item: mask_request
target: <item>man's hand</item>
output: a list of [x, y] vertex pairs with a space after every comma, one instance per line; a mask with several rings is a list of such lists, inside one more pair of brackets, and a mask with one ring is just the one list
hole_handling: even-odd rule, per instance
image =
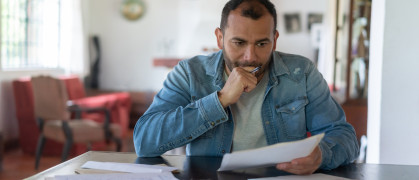
[[319, 146], [317, 146], [310, 155], [309, 155], [305, 157], [295, 159], [290, 162], [282, 163], [277, 164], [276, 167], [277, 169], [285, 171], [293, 174], [304, 175], [311, 174], [317, 170], [320, 166], [322, 161], [322, 155]]
[[256, 86], [257, 84], [257, 79], [254, 74], [253, 74], [249, 72], [255, 68], [256, 67], [237, 67], [232, 70], [232, 71], [229, 76], [225, 85], [222, 90], [218, 92], [218, 97], [221, 103], [224, 108], [228, 106], [237, 102], [243, 92], [249, 92], [253, 90]]

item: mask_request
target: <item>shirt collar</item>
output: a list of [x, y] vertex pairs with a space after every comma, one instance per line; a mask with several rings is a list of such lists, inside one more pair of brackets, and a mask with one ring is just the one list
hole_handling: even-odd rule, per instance
[[279, 76], [286, 74], [290, 75], [290, 72], [288, 68], [285, 64], [280, 54], [282, 53], [276, 51], [274, 52], [273, 53], [273, 61], [270, 63], [273, 63], [273, 66], [271, 66], [270, 70], [273, 74], [272, 75], [276, 77]]

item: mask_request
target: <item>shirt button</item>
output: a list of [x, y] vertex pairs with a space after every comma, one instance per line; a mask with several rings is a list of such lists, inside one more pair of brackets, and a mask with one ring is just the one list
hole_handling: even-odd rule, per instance
[[266, 125], [270, 125], [268, 124], [271, 122], [267, 121], [265, 123]]
[[219, 120], [215, 121], [218, 123], [221, 121]]
[[190, 136], [186, 138], [189, 140], [192, 139], [192, 136]]
[[210, 123], [212, 127], [213, 126], [216, 124], [213, 122]]
[[223, 155], [225, 152], [225, 150], [222, 150]]
[[223, 121], [226, 119], [224, 118], [220, 119]]
[[293, 107], [292, 110], [295, 110], [295, 107]]

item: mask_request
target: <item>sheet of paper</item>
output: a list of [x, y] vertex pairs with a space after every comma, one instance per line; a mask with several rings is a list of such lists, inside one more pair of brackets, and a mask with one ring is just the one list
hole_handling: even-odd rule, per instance
[[117, 171], [121, 172], [138, 173], [155, 173], [166, 172], [170, 172], [177, 169], [177, 168], [167, 166], [151, 165], [141, 164], [123, 163], [109, 162], [105, 162], [89, 161], [87, 162], [81, 166], [81, 168], [94, 169], [100, 170]]
[[306, 175], [294, 175], [284, 176], [272, 177], [262, 178], [248, 179], [251, 180], [351, 180], [347, 178], [346, 178], [329, 175], [320, 173], [316, 174]]
[[114, 171], [106, 170], [90, 169], [77, 168], [76, 170], [75, 168], [75, 173], [78, 174], [102, 174], [117, 173], [125, 173], [127, 172]]
[[228, 153], [224, 155], [221, 165], [218, 171], [225, 171], [229, 170], [249, 168], [271, 166], [283, 162], [289, 162], [296, 158], [304, 157], [310, 154], [318, 144], [324, 136], [324, 133], [301, 140], [292, 142], [280, 143], [273, 145], [255, 149], [249, 150], [240, 151], [232, 153]]
[[55, 175], [54, 180], [112, 180], [116, 179], [121, 180], [177, 180], [177, 178], [175, 178], [171, 172], [162, 172], [160, 173], [124, 173], [104, 174], [90, 174], [70, 175], [64, 175], [56, 176]]

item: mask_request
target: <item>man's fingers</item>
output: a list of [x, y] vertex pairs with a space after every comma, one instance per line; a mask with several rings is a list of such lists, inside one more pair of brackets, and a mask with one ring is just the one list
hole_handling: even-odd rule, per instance
[[280, 170], [285, 171], [290, 173], [303, 175], [306, 174], [311, 174], [316, 171], [319, 167], [321, 163], [321, 159], [322, 157], [321, 152], [319, 147], [317, 147], [311, 154], [305, 157], [295, 159], [290, 162], [282, 163], [277, 164], [276, 168]]
[[276, 166], [277, 169], [288, 172], [294, 174], [303, 175], [307, 174], [311, 174], [316, 170], [314, 169], [305, 167], [307, 166], [299, 165], [295, 165], [291, 163], [281, 163]]
[[310, 171], [306, 169], [289, 169], [285, 170], [282, 170], [293, 174], [302, 175], [306, 175], [311, 174], [315, 171]]
[[247, 71], [247, 69], [252, 69], [251, 67], [247, 67], [241, 68], [242, 67], [237, 67], [232, 70], [232, 71], [225, 85], [222, 90], [218, 93], [219, 99], [223, 107], [226, 107], [237, 102], [243, 92], [249, 92], [253, 90], [256, 86], [257, 84], [257, 78], [252, 74]]
[[257, 83], [257, 78], [254, 76], [255, 75], [248, 72], [249, 68], [251, 70], [254, 68], [250, 67], [245, 67], [241, 68], [239, 67], [233, 69], [233, 73], [240, 75], [238, 80], [242, 83], [243, 87], [243, 91], [245, 92], [249, 92], [253, 90], [256, 87]]
[[257, 82], [256, 83], [252, 82], [251, 82], [249, 83], [248, 83], [244, 89], [244, 92], [250, 92], [258, 85], [256, 84]]
[[290, 169], [297, 170], [302, 170], [307, 169], [307, 166], [305, 165], [299, 164], [301, 165], [291, 163], [287, 162], [289, 163], [281, 163], [276, 166], [278, 168], [276, 169], [285, 170], [292, 170]]
[[250, 72], [256, 68], [257, 67], [250, 66], [246, 66], [248, 67], [239, 67], [245, 70], [246, 72]]
[[315, 164], [315, 160], [317, 160], [313, 157], [308, 156], [306, 157], [298, 158], [291, 161], [291, 164], [295, 165], [306, 166], [311, 166]]
[[291, 164], [298, 165], [303, 165], [309, 166], [318, 165], [318, 163], [321, 163], [321, 154], [320, 150], [316, 148], [317, 149], [314, 149], [312, 153], [309, 155], [305, 157], [297, 158], [291, 161]]

